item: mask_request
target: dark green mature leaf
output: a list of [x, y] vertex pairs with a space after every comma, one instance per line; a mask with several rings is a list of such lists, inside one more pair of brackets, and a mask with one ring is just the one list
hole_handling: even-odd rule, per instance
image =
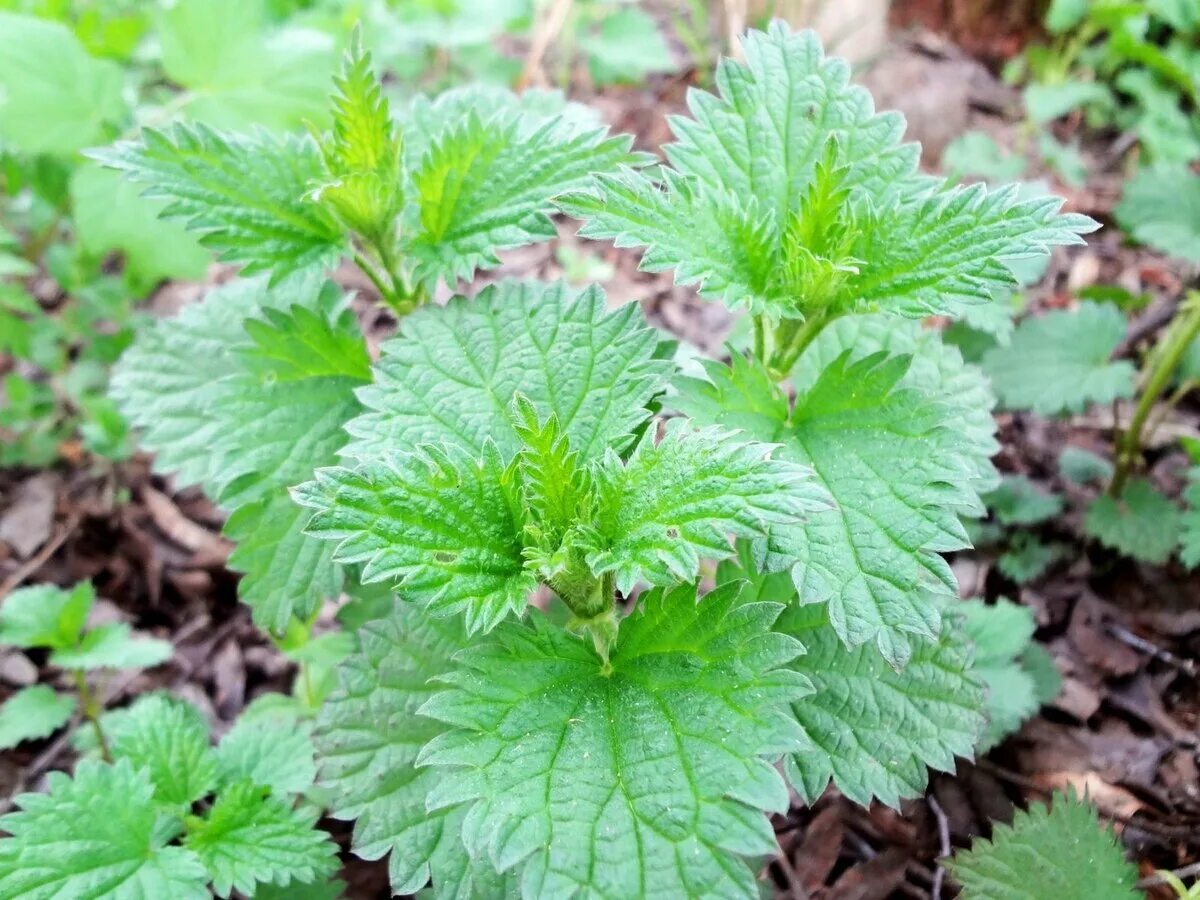
[[260, 278], [213, 290], [203, 302], [142, 332], [115, 370], [111, 391], [133, 424], [143, 429], [143, 445], [156, 452], [159, 471], [176, 472], [178, 485], [197, 483], [231, 512], [226, 533], [239, 542], [230, 563], [246, 573], [240, 589], [260, 625], [281, 632], [293, 613], [307, 617], [321, 600], [339, 591], [343, 573], [332, 563], [332, 547], [302, 534], [309, 515], [289, 502], [287, 488], [310, 477], [313, 467], [334, 462], [344, 439], [343, 425], [361, 409], [352, 392], [369, 378], [368, 359], [356, 323], [338, 294], [312, 278], [287, 281], [269, 289]]
[[426, 307], [405, 318], [399, 335], [383, 344], [374, 383], [358, 392], [367, 411], [346, 426], [352, 438], [343, 455], [365, 460], [388, 452], [410, 450], [422, 443], [455, 443], [477, 455], [489, 437], [508, 459], [521, 445], [511, 417], [510, 405], [516, 391], [524, 394], [543, 415], [554, 414], [574, 450], [586, 461], [601, 455], [609, 446], [622, 451], [649, 416], [648, 404], [663, 390], [673, 365], [657, 353], [660, 336], [646, 325], [635, 303], [608, 312], [603, 291], [594, 285], [576, 293], [564, 285], [506, 281], [484, 289], [473, 301], [457, 297], [444, 307]]
[[1137, 869], [1126, 860], [1119, 843], [1109, 827], [1102, 827], [1092, 806], [1072, 793], [1054, 795], [1050, 807], [1037, 803], [1027, 811], [1017, 813], [1011, 825], [996, 825], [991, 841], [975, 840], [970, 851], [957, 854], [949, 865], [954, 878], [963, 886], [963, 900], [1084, 900], [1133, 900]]
[[1003, 478], [999, 487], [983, 498], [998, 522], [1004, 525], [1036, 525], [1053, 518], [1061, 512], [1063, 507], [1062, 498], [1045, 490], [1023, 475], [1010, 475]]
[[227, 135], [202, 125], [177, 125], [163, 131], [144, 129], [138, 141], [124, 141], [90, 154], [105, 165], [124, 171], [132, 179], [146, 185], [145, 196], [169, 201], [161, 214], [185, 220], [188, 228], [202, 234], [201, 243], [217, 251], [220, 259], [244, 264], [246, 273], [269, 271], [274, 280], [306, 268], [332, 265], [343, 251], [346, 241], [342, 228], [330, 214], [306, 195], [324, 174], [316, 145], [309, 138], [279, 137], [260, 131], [248, 136]]
[[773, 853], [777, 844], [764, 812], [787, 809], [787, 791], [771, 762], [802, 742], [784, 707], [810, 690], [807, 680], [783, 667], [802, 649], [795, 641], [771, 630], [781, 606], [743, 601], [739, 585], [728, 585], [697, 602], [694, 587], [685, 585], [667, 591], [653, 590], [622, 626], [608, 664], [585, 642], [535, 615], [523, 623], [505, 622], [487, 642], [460, 653], [458, 667], [441, 678], [451, 687], [434, 695], [420, 710], [452, 727], [425, 745], [419, 762], [437, 767], [438, 781], [427, 802], [433, 810], [468, 804], [462, 835], [470, 854], [490, 860], [502, 873], [520, 868], [524, 896], [591, 894], [614, 898], [709, 895], [757, 898], [754, 871], [739, 858]]
[[359, 631], [359, 650], [339, 668], [340, 686], [320, 712], [314, 739], [319, 750], [320, 784], [332, 792], [332, 816], [354, 821], [353, 851], [363, 859], [377, 860], [390, 852], [389, 873], [393, 893], [413, 894], [431, 879], [438, 897], [502, 896], [497, 878], [486, 859], [474, 864], [461, 845], [462, 810], [426, 810], [426, 797], [443, 775], [437, 769], [414, 767], [417, 755], [426, 743], [446, 727], [415, 712], [438, 689], [433, 680], [452, 670], [451, 657], [467, 646], [466, 632], [458, 619], [430, 617], [416, 605], [398, 601], [390, 617], [367, 624]]
[[1183, 496], [1186, 506], [1180, 521], [1181, 539], [1180, 557], [1184, 564], [1193, 568], [1200, 564], [1200, 468], [1194, 466], [1188, 473], [1188, 483]]
[[264, 713], [252, 716], [243, 714], [234, 726], [220, 741], [215, 756], [219, 783], [223, 786], [243, 780], [269, 788], [274, 797], [303, 793], [313, 785], [316, 773], [313, 744], [308, 723]]
[[1148, 563], [1163, 564], [1172, 556], [1178, 544], [1182, 519], [1181, 509], [1144, 479], [1134, 479], [1127, 484], [1118, 498], [1105, 494], [1097, 497], [1089, 507], [1084, 522], [1084, 530], [1103, 544], [1123, 554]]
[[1097, 227], [1087, 216], [1058, 214], [1062, 202], [1052, 198], [1020, 199], [1015, 189], [947, 188], [917, 174], [918, 147], [900, 143], [904, 120], [896, 113], [875, 114], [869, 93], [848, 83], [849, 67], [840, 59], [825, 57], [813, 31], [793, 33], [777, 22], [766, 32], [750, 31], [743, 41], [745, 62], [722, 59], [717, 76], [718, 96], [695, 92], [688, 97], [693, 119], [672, 119], [677, 142], [665, 148], [672, 167], [660, 184], [630, 171], [598, 177], [596, 190], [570, 193], [559, 200], [563, 210], [586, 220], [583, 236], [615, 239], [618, 246], [647, 246], [642, 267], [653, 272], [674, 267], [677, 282], [698, 285], [703, 295], [778, 317], [801, 317], [817, 311], [843, 313], [879, 309], [913, 317], [956, 312], [962, 304], [986, 302], [995, 290], [1016, 283], [1003, 261], [1045, 254], [1052, 245], [1081, 243], [1080, 235]]
[[50, 772], [47, 793], [25, 793], [15, 799], [18, 810], [0, 818], [0, 828], [12, 837], [0, 839], [0, 896], [37, 900], [69, 897], [73, 900], [141, 900], [170, 897], [174, 900], [205, 900], [208, 896], [206, 871], [195, 854], [185, 848], [166, 846], [168, 834], [157, 828], [152, 784], [125, 759], [113, 766], [87, 758], [78, 764], [73, 778], [61, 772]]

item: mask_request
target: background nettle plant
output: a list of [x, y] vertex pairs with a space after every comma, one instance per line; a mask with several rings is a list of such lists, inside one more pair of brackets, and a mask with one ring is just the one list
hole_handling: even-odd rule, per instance
[[[333, 816], [354, 821], [354, 852], [371, 860], [388, 854], [392, 890], [450, 897], [759, 897], [759, 862], [777, 850], [768, 814], [787, 812], [791, 788], [810, 803], [832, 782], [853, 801], [894, 804], [925, 789], [928, 774], [1001, 739], [1057, 689], [1043, 658], [1029, 648], [1033, 618], [1014, 605], [963, 604], [943, 553], [968, 546], [963, 518], [984, 514], [980, 494], [996, 487], [993, 399], [983, 375], [917, 320], [1001, 301], [1016, 280], [1006, 263], [1079, 241], [1096, 223], [1010, 188], [954, 187], [917, 172], [918, 147], [902, 143], [903, 118], [881, 113], [812, 35], [777, 26], [745, 37], [745, 62], [722, 61], [714, 94], [695, 92], [661, 169], [567, 112], [547, 119], [516, 97], [452, 92], [392, 116], [363, 52], [353, 50], [337, 83], [329, 133], [287, 140], [181, 125], [95, 154], [128, 173], [247, 275], [141, 335], [119, 365], [112, 392], [164, 472], [201, 487], [231, 514], [226, 529], [255, 620], [306, 666], [345, 656], [336, 690], [308, 689], [287, 707], [296, 727], [313, 728], [320, 785]], [[675, 346], [648, 326], [635, 304], [610, 309], [601, 289], [507, 280], [435, 305], [433, 294], [498, 264], [497, 251], [552, 237], [552, 203], [585, 220], [583, 235], [647, 247], [643, 262], [752, 317], [752, 346], [681, 373]], [[135, 790], [189, 804], [217, 790], [206, 816], [155, 837], [143, 890], [176, 883], [253, 893], [256, 882], [318, 882], [329, 869], [295, 793], [209, 776], [176, 793], [154, 781]], [[16, 879], [30, 846], [55, 827], [63, 807], [140, 778], [137, 759], [87, 763], [5, 821], [15, 837], [0, 843], [0, 878]], [[402, 321], [373, 361], [346, 300], [320, 273], [344, 254], [353, 257]], [[104, 847], [37, 857], [44, 896], [98, 880], [111, 861]], [[352, 647], [314, 649], [307, 637], [322, 602], [347, 592], [342, 621], [362, 623]], [[189, 725], [190, 755], [170, 754], [182, 779], [213, 754]], [[265, 834], [288, 844], [288, 857], [271, 856]]]

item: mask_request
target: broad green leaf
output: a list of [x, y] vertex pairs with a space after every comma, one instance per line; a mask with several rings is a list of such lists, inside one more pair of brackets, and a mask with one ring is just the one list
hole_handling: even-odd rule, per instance
[[66, 26], [39, 18], [0, 11], [0, 140], [12, 151], [31, 154], [69, 154], [102, 140], [107, 124], [119, 122], [127, 114], [122, 94], [122, 71], [114, 62], [92, 58]]
[[939, 598], [955, 596], [953, 573], [939, 554], [969, 545], [959, 517], [983, 512], [977, 491], [994, 481], [987, 458], [994, 448], [993, 425], [980, 422], [964, 430], [957, 385], [965, 383], [981, 403], [972, 415], [988, 415], [989, 394], [941, 344], [914, 345], [917, 359], [930, 355], [920, 369], [914, 369], [913, 357], [878, 351], [854, 361], [851, 350], [840, 350], [844, 336], [829, 328], [816, 342], [830, 341], [797, 369], [799, 393], [793, 409], [759, 363], [735, 355], [733, 368], [707, 363], [707, 381], [685, 379], [681, 384], [680, 407], [700, 424], [715, 423], [744, 430], [750, 438], [782, 444], [776, 455], [810, 466], [836, 507], [812, 514], [804, 524], [772, 528], [768, 539], [755, 545], [756, 566], [769, 571], [789, 570], [802, 603], [828, 602], [832, 627], [850, 649], [872, 640], [890, 663], [901, 667], [911, 654], [913, 636], [933, 640], [940, 631]]
[[492, 884], [495, 876], [486, 860], [473, 865], [461, 843], [462, 812], [426, 809], [426, 796], [443, 775], [437, 769], [414, 767], [419, 750], [445, 727], [415, 712], [438, 689], [433, 680], [452, 670], [451, 657], [467, 646], [466, 632], [458, 618], [433, 618], [412, 603], [397, 602], [390, 617], [366, 625], [359, 631], [359, 649], [339, 669], [340, 686], [320, 712], [314, 739], [319, 750], [320, 785], [332, 792], [331, 813], [337, 819], [354, 820], [353, 852], [371, 861], [390, 853], [388, 868], [393, 893], [414, 894], [431, 879], [437, 896], [464, 897], [487, 893], [479, 887]]
[[1193, 262], [1200, 262], [1200, 177], [1182, 167], [1159, 166], [1142, 168], [1125, 184], [1122, 198], [1114, 210], [1120, 226], [1137, 241], [1167, 254]]
[[1069, 31], [1079, 25], [1084, 19], [1088, 10], [1088, 0], [1052, 0], [1045, 16], [1044, 22], [1048, 31], [1053, 34], [1060, 34]]
[[1088, 404], [1107, 404], [1115, 399], [1133, 396], [1134, 366], [1127, 360], [1110, 361], [1110, 355], [1125, 334], [1126, 322], [1120, 311], [1111, 304], [1082, 303], [1076, 311], [1059, 310], [1026, 319], [1018, 326], [1008, 346], [994, 348], [985, 355], [982, 365], [1001, 401], [1007, 408], [1028, 409], [1043, 415], [1082, 411]]
[[1060, 474], [1067, 480], [1080, 485], [1107, 481], [1113, 475], [1113, 465], [1109, 460], [1086, 449], [1074, 446], [1066, 446], [1060, 453], [1058, 463]]
[[1181, 540], [1180, 557], [1184, 564], [1191, 568], [1200, 565], [1200, 468], [1194, 467], [1188, 472], [1188, 483], [1183, 495], [1186, 507], [1182, 515], [1180, 524]]
[[51, 686], [38, 684], [21, 689], [7, 699], [0, 708], [0, 750], [8, 750], [25, 741], [46, 738], [69, 721], [75, 709], [76, 703], [73, 696], [57, 693]]
[[297, 503], [315, 510], [307, 534], [336, 543], [334, 559], [343, 564], [362, 563], [363, 581], [396, 580], [400, 596], [421, 602], [441, 616], [464, 612], [469, 632], [490, 630], [512, 611], [520, 615], [538, 581], [524, 566], [522, 529], [511, 469], [506, 469], [495, 446], [485, 442], [483, 456], [476, 461], [457, 445], [425, 445], [413, 453], [394, 454], [358, 467], [319, 469], [314, 480], [293, 491]]
[[134, 425], [143, 429], [142, 445], [156, 452], [159, 471], [176, 472], [179, 486], [197, 483], [231, 513], [226, 533], [238, 542], [230, 563], [246, 573], [239, 590], [261, 626], [282, 632], [293, 613], [306, 618], [322, 599], [338, 594], [343, 574], [332, 562], [332, 547], [303, 535], [307, 514], [289, 502], [288, 488], [309, 478], [315, 466], [333, 463], [344, 440], [343, 425], [361, 410], [353, 391], [369, 378], [368, 359], [356, 323], [335, 291], [310, 278], [286, 281], [269, 290], [261, 279], [235, 283], [210, 292], [202, 303], [186, 308], [179, 316], [143, 331], [115, 369], [111, 392]]
[[216, 251], [220, 260], [242, 263], [246, 274], [269, 270], [274, 281], [289, 273], [333, 264], [345, 249], [344, 231], [331, 214], [306, 195], [324, 175], [316, 145], [309, 138], [275, 137], [259, 131], [249, 136], [230, 136], [201, 125], [178, 125], [163, 131], [144, 129], [138, 141], [124, 141], [90, 154], [102, 164], [122, 171], [132, 180], [146, 186], [142, 196], [166, 202], [161, 215], [184, 220], [187, 229], [200, 233], [200, 243]]
[[1133, 900], [1137, 869], [1126, 860], [1122, 847], [1110, 828], [1101, 826], [1093, 806], [1071, 793], [1055, 793], [1049, 807], [1039, 803], [1016, 815], [1011, 825], [996, 824], [991, 840], [976, 839], [969, 851], [958, 853], [950, 863], [951, 874], [962, 886], [964, 900], [1086, 900]]
[[305, 792], [313, 785], [316, 771], [310, 728], [307, 724], [280, 716], [265, 713], [252, 717], [242, 716], [234, 726], [221, 740], [216, 751], [216, 761], [219, 783], [224, 786], [243, 780], [268, 788], [273, 795], [279, 797]]
[[553, 196], [591, 184], [591, 173], [614, 170], [618, 164], [637, 164], [643, 157], [630, 151], [628, 136], [606, 137], [604, 129], [580, 132], [565, 128], [560, 121], [551, 118], [530, 134], [523, 130], [521, 119], [503, 114], [483, 119], [474, 110], [436, 137], [411, 174], [412, 206], [401, 224], [400, 249], [414, 280], [431, 291], [439, 280], [452, 287], [460, 280], [471, 280], [476, 270], [499, 266], [498, 251], [549, 240], [557, 233], [550, 216]]
[[79, 640], [85, 621], [95, 599], [94, 590], [90, 582], [81, 582], [68, 591], [46, 583], [15, 590], [0, 602], [0, 643], [25, 648], [44, 647], [52, 650], [73, 647]]
[[204, 276], [211, 256], [178, 222], [163, 222], [157, 217], [165, 204], [138, 196], [141, 191], [116, 172], [104, 169], [93, 163], [84, 163], [71, 175], [70, 188], [73, 219], [80, 244], [88, 253], [99, 256], [115, 250], [124, 254], [126, 272], [139, 284], [149, 288], [160, 280], [172, 278], [194, 280]]
[[1019, 532], [1012, 536], [1008, 549], [996, 559], [997, 568], [1005, 576], [1021, 586], [1042, 576], [1051, 565], [1065, 556], [1069, 548], [1062, 544], [1054, 543], [1044, 543], [1034, 535], [1027, 532]]
[[1005, 182], [1022, 177], [1028, 164], [1023, 157], [1001, 148], [994, 138], [982, 131], [968, 131], [958, 136], [944, 148], [941, 159], [941, 168], [950, 179], [960, 179], [966, 176], [975, 176], [990, 182]]
[[126, 759], [137, 769], [144, 771], [154, 788], [154, 802], [180, 811], [190, 808], [191, 804], [209, 793], [216, 782], [216, 757], [210, 745], [209, 729], [200, 712], [190, 704], [158, 693], [140, 697], [131, 707], [110, 740], [111, 751], [114, 759]]
[[125, 759], [111, 765], [87, 758], [78, 764], [73, 778], [61, 772], [50, 772], [47, 793], [26, 793], [14, 798], [18, 810], [0, 818], [0, 829], [12, 836], [0, 840], [0, 895], [35, 900], [70, 897], [74, 900], [141, 900], [170, 897], [174, 900], [207, 900], [206, 871], [193, 851], [166, 845], [167, 834], [157, 828], [152, 784]]
[[171, 642], [155, 638], [134, 636], [128, 624], [120, 622], [101, 626], [85, 632], [77, 645], [54, 650], [49, 657], [50, 663], [65, 669], [80, 670], [109, 669], [125, 670], [155, 667], [168, 659], [174, 654]]
[[441, 681], [449, 685], [421, 706], [421, 713], [446, 722], [451, 729], [431, 740], [420, 754], [419, 764], [436, 767], [437, 780], [427, 802], [432, 810], [468, 804], [462, 835], [471, 856], [489, 859], [501, 873], [520, 869], [523, 896], [595, 895], [617, 899], [656, 896], [759, 897], [754, 871], [742, 858], [775, 853], [775, 837], [764, 812], [783, 812], [788, 806], [787, 790], [771, 762], [800, 745], [802, 737], [784, 707], [811, 690], [805, 678], [783, 667], [802, 649], [794, 640], [771, 630], [781, 606], [742, 601], [739, 585], [729, 585], [697, 601], [693, 585], [649, 592], [633, 615], [623, 621], [608, 665], [586, 643], [537, 615], [501, 626], [488, 641], [463, 651]]
[[869, 646], [846, 650], [821, 607], [791, 605], [783, 614], [777, 628], [802, 643], [806, 651], [791, 666], [812, 681], [814, 692], [791, 705], [810, 745], [787, 756], [788, 779], [806, 802], [813, 804], [832, 780], [844, 795], [866, 806], [874, 798], [896, 808], [901, 799], [919, 795], [927, 784], [929, 768], [952, 772], [956, 755], [970, 758], [984, 721], [980, 713], [982, 695], [969, 664], [969, 644], [949, 618], [934, 641], [915, 641], [908, 661], [902, 671], [896, 671]]
[[1112, 105], [1113, 95], [1107, 87], [1097, 82], [1067, 81], [1059, 84], [1031, 84], [1024, 89], [1023, 96], [1027, 112], [1034, 123], [1043, 124], [1054, 120], [1082, 106], [1097, 104], [1105, 106]]
[[594, 81], [600, 85], [618, 83], [636, 83], [653, 73], [673, 71], [676, 67], [671, 50], [660, 32], [655, 18], [647, 12], [634, 6], [625, 6], [603, 15], [596, 30], [580, 35], [579, 44], [586, 54], [589, 70]]
[[1170, 558], [1179, 542], [1182, 516], [1180, 509], [1173, 502], [1144, 479], [1133, 479], [1126, 485], [1118, 498], [1104, 494], [1096, 498], [1089, 507], [1084, 522], [1084, 531], [1104, 545], [1125, 555], [1148, 563], [1163, 564]]
[[1046, 254], [1052, 245], [1081, 243], [1080, 235], [1097, 227], [1087, 216], [1058, 214], [1062, 202], [1051, 198], [1020, 198], [1016, 189], [952, 188], [916, 173], [918, 146], [901, 143], [903, 120], [898, 113], [875, 114], [868, 92], [848, 83], [849, 67], [843, 60], [825, 57], [813, 31], [793, 33], [777, 22], [766, 32], [750, 31], [743, 40], [745, 63], [723, 59], [717, 73], [718, 96], [695, 92], [688, 98], [693, 119], [676, 118], [670, 123], [678, 141], [665, 149], [671, 166], [660, 183], [631, 171], [599, 175], [595, 190], [570, 192], [558, 201], [566, 212], [586, 220], [581, 235], [615, 240], [618, 246], [646, 246], [642, 267], [650, 272], [674, 268], [677, 283], [698, 285], [702, 295], [777, 317], [804, 317], [815, 311], [841, 313], [880, 309], [911, 317], [957, 312], [962, 304], [985, 302], [995, 290], [1015, 283], [1003, 261]]
[[1063, 506], [1062, 498], [1045, 490], [1025, 475], [1009, 475], [1003, 477], [999, 486], [983, 498], [996, 520], [1006, 526], [1035, 525], [1054, 518], [1061, 513]]
[[209, 872], [214, 892], [221, 897], [229, 897], [233, 890], [252, 897], [257, 883], [268, 883], [286, 887], [293, 883], [304, 884], [321, 880], [337, 870], [336, 847], [327, 833], [315, 827], [315, 818], [306, 812], [295, 810], [282, 800], [268, 795], [266, 790], [247, 780], [234, 783], [223, 789], [203, 818], [189, 817], [184, 846], [195, 853]]
[[607, 447], [622, 451], [649, 416], [648, 404], [662, 391], [673, 366], [657, 352], [660, 340], [633, 303], [608, 312], [603, 291], [595, 286], [576, 293], [564, 285], [506, 281], [484, 289], [473, 301], [457, 297], [444, 307], [425, 307], [405, 318], [396, 337], [384, 343], [373, 383], [358, 394], [367, 411], [346, 426], [353, 438], [342, 454], [365, 461], [395, 450], [411, 450], [421, 443], [456, 443], [478, 456], [486, 438], [493, 440], [507, 459], [521, 446], [509, 412], [515, 392], [523, 393], [543, 416], [555, 415], [575, 451], [586, 461], [603, 454]]

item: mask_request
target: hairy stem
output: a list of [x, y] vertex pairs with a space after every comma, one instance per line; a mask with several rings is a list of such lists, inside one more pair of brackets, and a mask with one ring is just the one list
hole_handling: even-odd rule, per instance
[[766, 353], [765, 324], [762, 315], [758, 314], [752, 315], [753, 339], [753, 353], [756, 359], [766, 365]]
[[1200, 292], [1193, 292], [1185, 300], [1162, 341], [1151, 353], [1147, 360], [1142, 392], [1128, 427], [1118, 436], [1116, 444], [1116, 468], [1107, 492], [1115, 498], [1120, 495], [1141, 454], [1142, 438], [1146, 423], [1156, 402], [1168, 386], [1187, 348], [1200, 332]]
[[108, 741], [99, 720], [101, 709], [95, 697], [88, 686], [84, 673], [77, 669], [74, 673], [75, 684], [80, 700], [81, 710], [86, 720], [90, 722], [103, 760], [111, 764], [113, 759]]
[[787, 377], [803, 352], [835, 316], [825, 311], [815, 312], [803, 320], [783, 320], [776, 330], [773, 350], [768, 364], [768, 368], [773, 378], [778, 381]]

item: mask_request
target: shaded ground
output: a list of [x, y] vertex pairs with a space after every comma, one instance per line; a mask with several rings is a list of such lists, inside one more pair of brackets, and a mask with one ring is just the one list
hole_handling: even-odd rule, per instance
[[[1022, 589], [1004, 578], [986, 553], [963, 553], [952, 560], [965, 594], [1017, 598], [1036, 613], [1039, 640], [1050, 650], [1064, 679], [1063, 694], [1017, 734], [976, 764], [961, 763], [956, 773], [935, 776], [927, 798], [908, 802], [900, 812], [856, 807], [831, 791], [811, 809], [797, 808], [776, 824], [784, 854], [769, 869], [781, 896], [819, 900], [953, 896], [937, 858], [988, 830], [989, 820], [1009, 820], [1015, 807], [1067, 784], [1087, 790], [1104, 814], [1114, 820], [1146, 876], [1159, 867], [1178, 869], [1200, 860], [1200, 663], [1200, 583], [1175, 565], [1163, 570], [1116, 559], [1079, 539], [1079, 519], [1088, 493], [1057, 478], [1057, 455], [1066, 442], [1103, 452], [1109, 439], [1110, 416], [1054, 423], [1024, 415], [1001, 415], [1001, 469], [1026, 474], [1067, 497], [1067, 512], [1042, 531], [1072, 548], [1045, 576]], [[109, 470], [81, 459], [46, 472], [0, 471], [0, 595], [20, 583], [93, 581], [101, 597], [100, 615], [123, 618], [176, 644], [176, 659], [154, 671], [115, 679], [105, 687], [111, 706], [149, 689], [165, 686], [195, 703], [223, 730], [251, 698], [266, 690], [288, 691], [293, 668], [251, 624], [247, 610], [236, 601], [236, 578], [223, 567], [228, 545], [220, 538], [221, 516], [195, 491], [176, 493], [140, 458]], [[928, 140], [932, 166], [941, 147], [965, 128], [983, 128], [1003, 143], [1014, 143], [1017, 100], [980, 66], [944, 40], [923, 33], [887, 54], [866, 77], [880, 89], [880, 106], [899, 106], [909, 114], [915, 139]], [[717, 354], [732, 323], [724, 309], [673, 286], [669, 277], [636, 272], [637, 254], [577, 241], [566, 224], [559, 243], [511, 253], [498, 276], [558, 278], [575, 253], [590, 253], [613, 270], [608, 289], [613, 302], [640, 301], [653, 322]], [[1150, 254], [1122, 247], [1118, 232], [1108, 229], [1085, 247], [1056, 255], [1045, 280], [1030, 294], [1033, 305], [1062, 305], [1072, 290], [1094, 283], [1115, 283], [1159, 298], [1132, 324], [1129, 350], [1152, 334], [1187, 276]], [[660, 79], [649, 89], [608, 90], [593, 101], [615, 128], [634, 132], [649, 149], [668, 139], [663, 113], [683, 108], [684, 78]], [[61, 738], [0, 755], [0, 796], [40, 787], [46, 771], [71, 764], [69, 745]], [[1073, 207], [1107, 222], [1119, 191], [1119, 156], [1104, 142], [1086, 145], [1092, 176], [1082, 190], [1064, 192]], [[365, 863], [347, 855], [346, 877], [354, 897], [386, 897], [386, 863]], [[0, 695], [52, 674], [36, 670], [43, 659], [0, 651]], [[199, 285], [170, 285], [154, 296], [154, 310], [168, 314], [200, 293]], [[1177, 489], [1182, 458], [1168, 450], [1153, 457], [1152, 475], [1165, 487]], [[363, 319], [373, 343], [390, 333], [393, 322], [363, 299]], [[1200, 434], [1196, 406], [1184, 406], [1171, 419], [1172, 432]], [[328, 821], [334, 834], [348, 845], [349, 827]], [[342, 281], [365, 292], [369, 287], [348, 270]]]

